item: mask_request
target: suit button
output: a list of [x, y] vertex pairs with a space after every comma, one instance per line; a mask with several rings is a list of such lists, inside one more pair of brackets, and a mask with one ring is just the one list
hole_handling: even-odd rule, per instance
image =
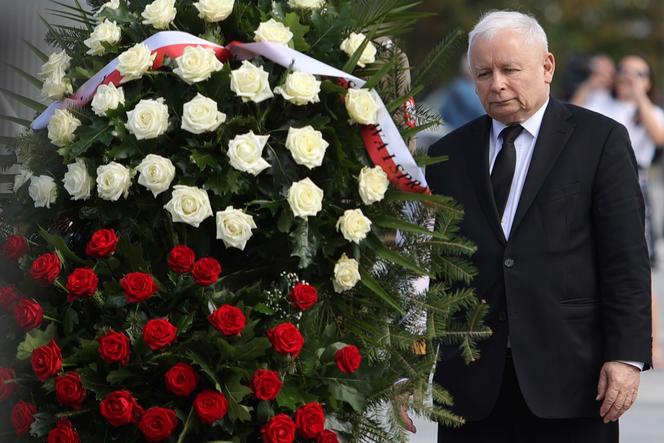
[[508, 258], [504, 260], [504, 266], [508, 268], [512, 268], [514, 265], [514, 260], [510, 258]]
[[507, 319], [507, 313], [503, 311], [502, 311], [498, 313], [498, 320], [501, 321], [506, 321]]

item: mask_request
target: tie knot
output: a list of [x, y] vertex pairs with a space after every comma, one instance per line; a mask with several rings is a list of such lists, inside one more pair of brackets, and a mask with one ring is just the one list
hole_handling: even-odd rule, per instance
[[511, 125], [506, 127], [501, 131], [500, 136], [502, 137], [503, 143], [513, 143], [522, 131], [524, 128], [520, 125]]

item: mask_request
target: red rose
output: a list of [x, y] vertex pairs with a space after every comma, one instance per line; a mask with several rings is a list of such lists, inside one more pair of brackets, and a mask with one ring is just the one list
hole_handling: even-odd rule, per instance
[[282, 381], [279, 376], [278, 372], [266, 369], [257, 369], [254, 374], [251, 381], [250, 386], [256, 397], [261, 400], [274, 400], [277, 396], [282, 386]]
[[196, 261], [193, 266], [192, 275], [197, 284], [201, 286], [209, 286], [216, 283], [222, 270], [220, 263], [215, 259], [211, 257], [205, 257]]
[[39, 347], [34, 350], [33, 349], [31, 361], [33, 370], [37, 378], [43, 383], [49, 378], [57, 374], [62, 366], [62, 355], [59, 347], [53, 339], [47, 344]]
[[151, 275], [139, 272], [134, 272], [125, 275], [120, 281], [120, 285], [125, 293], [126, 297], [129, 302], [141, 302], [147, 299], [155, 293], [159, 289]]
[[184, 363], [177, 363], [166, 372], [164, 376], [165, 383], [167, 390], [177, 396], [187, 397], [196, 389], [199, 379], [198, 375], [191, 365]]
[[30, 272], [34, 280], [43, 285], [49, 285], [53, 283], [60, 274], [62, 265], [59, 258], [56, 253], [45, 253], [38, 257], [32, 264]]
[[163, 318], [161, 319], [153, 319], [148, 321], [144, 327], [143, 336], [144, 341], [153, 351], [156, 350], [161, 349], [169, 345], [176, 339], [177, 333], [177, 329], [174, 325], [170, 323], [168, 319]]
[[80, 443], [80, 439], [77, 433], [69, 420], [65, 418], [66, 419], [61, 419], [57, 422], [56, 427], [49, 432], [47, 440], [48, 443]]
[[338, 439], [337, 434], [332, 431], [328, 430], [324, 430], [318, 437], [316, 441], [316, 443], [338, 443]]
[[290, 292], [289, 296], [291, 301], [296, 308], [303, 311], [309, 309], [314, 306], [318, 299], [318, 296], [316, 288], [310, 285], [302, 283], [297, 283]]
[[1, 402], [7, 399], [16, 391], [17, 387], [15, 380], [15, 373], [12, 368], [4, 367], [0, 367], [0, 402]]
[[95, 258], [103, 258], [115, 252], [119, 240], [114, 230], [112, 229], [100, 229], [93, 234], [86, 246], [86, 254], [87, 254]]
[[324, 429], [325, 418], [322, 406], [317, 402], [311, 402], [297, 409], [295, 421], [297, 425], [298, 432], [305, 438], [312, 439], [321, 434]]
[[14, 405], [11, 414], [11, 421], [17, 436], [23, 436], [28, 434], [30, 427], [34, 420], [33, 416], [37, 411], [36, 405], [21, 400]]
[[208, 320], [213, 326], [216, 329], [227, 336], [239, 335], [246, 326], [246, 317], [240, 309], [231, 305], [223, 305], [214, 311], [213, 313], [208, 316]]
[[22, 257], [27, 254], [29, 248], [27, 240], [25, 237], [17, 235], [10, 235], [5, 241], [2, 248], [4, 256], [12, 260], [18, 261]]
[[282, 323], [270, 329], [267, 333], [268, 337], [276, 351], [282, 354], [290, 354], [293, 358], [297, 358], [304, 344], [304, 339], [298, 329], [291, 323]]
[[168, 265], [170, 269], [177, 273], [181, 274], [191, 272], [195, 259], [195, 252], [190, 248], [184, 245], [176, 245], [170, 252], [168, 259]]
[[81, 408], [86, 396], [86, 391], [81, 382], [80, 376], [75, 372], [72, 371], [60, 376], [56, 378], [54, 387], [57, 400], [62, 406], [71, 408], [77, 410]]
[[69, 275], [66, 283], [66, 287], [69, 293], [69, 302], [76, 298], [91, 297], [97, 290], [99, 281], [98, 277], [92, 268], [84, 267], [86, 268], [77, 268]]
[[263, 436], [263, 441], [266, 443], [292, 443], [295, 439], [295, 433], [296, 429], [295, 424], [288, 415], [282, 413], [274, 416], [260, 429]]
[[100, 403], [100, 411], [102, 415], [112, 426], [116, 427], [128, 424], [134, 422], [138, 422], [138, 417], [143, 414], [143, 409], [139, 406], [136, 400], [130, 392], [126, 390], [120, 390], [109, 393]]
[[155, 442], [164, 440], [170, 436], [176, 428], [178, 423], [175, 411], [169, 409], [158, 407], [152, 407], [144, 412], [138, 424], [139, 429], [143, 434], [148, 442]]
[[14, 307], [14, 317], [18, 326], [27, 331], [39, 327], [42, 321], [44, 312], [40, 304], [30, 299], [22, 298], [18, 302]]
[[335, 354], [335, 360], [338, 368], [341, 372], [350, 374], [355, 372], [360, 367], [362, 359], [359, 349], [353, 345], [348, 345], [338, 350]]
[[222, 393], [210, 390], [204, 390], [197, 395], [194, 402], [194, 407], [201, 421], [206, 424], [211, 424], [224, 417], [228, 410], [228, 403], [225, 397]]
[[130, 357], [130, 342], [128, 337], [123, 333], [110, 330], [105, 335], [98, 338], [99, 346], [98, 351], [102, 359], [108, 363], [119, 363], [123, 365], [128, 364]]
[[21, 297], [16, 293], [14, 285], [8, 285], [0, 287], [0, 308], [7, 310], [13, 310], [15, 304]]

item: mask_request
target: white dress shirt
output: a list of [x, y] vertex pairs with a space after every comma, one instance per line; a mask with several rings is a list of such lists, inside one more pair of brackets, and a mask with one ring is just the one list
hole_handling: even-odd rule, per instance
[[[541, 108], [537, 111], [527, 120], [520, 124], [524, 129], [517, 137], [514, 142], [516, 153], [516, 164], [513, 178], [508, 198], [501, 222], [502, 229], [506, 239], [509, 239], [511, 229], [534, 150], [535, 145], [541, 126], [544, 114], [549, 101], [547, 100]], [[507, 125], [493, 119], [489, 147], [489, 163], [491, 172], [497, 156], [502, 148], [502, 137], [500, 137], [500, 133]], [[620, 361], [636, 367], [642, 370], [645, 363], [630, 361]], [[508, 337], [508, 348], [510, 346]]]

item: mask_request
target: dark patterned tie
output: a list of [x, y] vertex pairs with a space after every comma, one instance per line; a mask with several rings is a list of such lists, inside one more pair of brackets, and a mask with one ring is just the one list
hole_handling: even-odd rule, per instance
[[501, 131], [500, 136], [503, 140], [502, 147], [496, 158], [491, 175], [491, 179], [495, 202], [501, 219], [508, 199], [515, 170], [516, 160], [516, 151], [514, 142], [524, 128], [520, 125], [512, 125], [506, 127]]

